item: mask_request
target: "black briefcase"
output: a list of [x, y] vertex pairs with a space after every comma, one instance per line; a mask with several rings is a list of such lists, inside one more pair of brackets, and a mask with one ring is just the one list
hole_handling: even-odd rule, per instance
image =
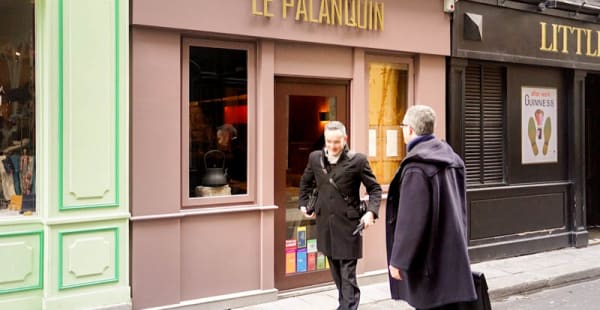
[[492, 310], [491, 306], [488, 290], [487, 282], [483, 273], [475, 271], [472, 271], [472, 274], [477, 295], [477, 300], [469, 302], [461, 302], [457, 304], [457, 310]]

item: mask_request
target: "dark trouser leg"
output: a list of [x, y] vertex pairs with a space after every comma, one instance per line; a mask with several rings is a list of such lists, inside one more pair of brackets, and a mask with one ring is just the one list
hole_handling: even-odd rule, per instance
[[341, 287], [342, 285], [340, 261], [339, 260], [335, 260], [328, 256], [327, 257], [327, 258], [329, 262], [331, 274], [338, 291], [338, 302], [341, 308], [343, 297]]
[[356, 278], [356, 269], [357, 261], [356, 259], [344, 260], [337, 260], [328, 258], [330, 263], [331, 272], [339, 292], [339, 302], [340, 306], [339, 309], [348, 310], [354, 310], [358, 308], [360, 297], [360, 290], [359, 290]]
[[356, 274], [357, 259], [353, 259], [351, 260], [341, 260], [342, 280], [342, 288], [344, 300], [344, 309], [354, 310], [358, 309], [360, 298], [360, 291], [357, 283]]
[[422, 309], [415, 309], [418, 310], [458, 310], [458, 304], [456, 303], [451, 303], [453, 304], [448, 304], [432, 308]]

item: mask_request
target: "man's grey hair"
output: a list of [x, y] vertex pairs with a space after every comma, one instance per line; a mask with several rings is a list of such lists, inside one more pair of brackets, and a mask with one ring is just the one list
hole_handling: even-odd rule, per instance
[[231, 138], [237, 138], [237, 130], [233, 125], [229, 124], [224, 124], [218, 127], [217, 126], [217, 131], [220, 131], [229, 133]]
[[436, 116], [434, 111], [431, 107], [423, 105], [414, 105], [407, 110], [404, 119], [404, 124], [412, 128], [417, 135], [426, 135], [433, 134], [434, 130]]
[[325, 127], [325, 132], [329, 131], [340, 130], [343, 136], [345, 137], [346, 135], [346, 128], [344, 124], [338, 121], [332, 121], [328, 123], [327, 123]]

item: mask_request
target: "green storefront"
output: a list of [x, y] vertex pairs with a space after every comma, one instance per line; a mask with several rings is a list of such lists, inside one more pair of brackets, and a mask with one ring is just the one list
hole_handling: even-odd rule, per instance
[[129, 2], [116, 0], [1, 0], [0, 6], [0, 309], [72, 309], [110, 307], [130, 307], [129, 265], [129, 119], [128, 36]]

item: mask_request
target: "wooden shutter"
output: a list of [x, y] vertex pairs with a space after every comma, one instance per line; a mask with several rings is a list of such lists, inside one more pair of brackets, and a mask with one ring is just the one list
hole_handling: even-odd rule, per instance
[[496, 66], [470, 65], [466, 67], [465, 82], [465, 96], [463, 122], [464, 126], [464, 156], [467, 173], [467, 184], [474, 185], [500, 183], [504, 182], [504, 131], [505, 87], [504, 68]]
[[466, 167], [467, 179], [467, 184], [482, 184], [481, 175], [482, 166], [481, 133], [482, 118], [481, 113], [481, 66], [467, 66], [465, 77], [465, 96], [463, 122], [464, 126], [464, 159]]

